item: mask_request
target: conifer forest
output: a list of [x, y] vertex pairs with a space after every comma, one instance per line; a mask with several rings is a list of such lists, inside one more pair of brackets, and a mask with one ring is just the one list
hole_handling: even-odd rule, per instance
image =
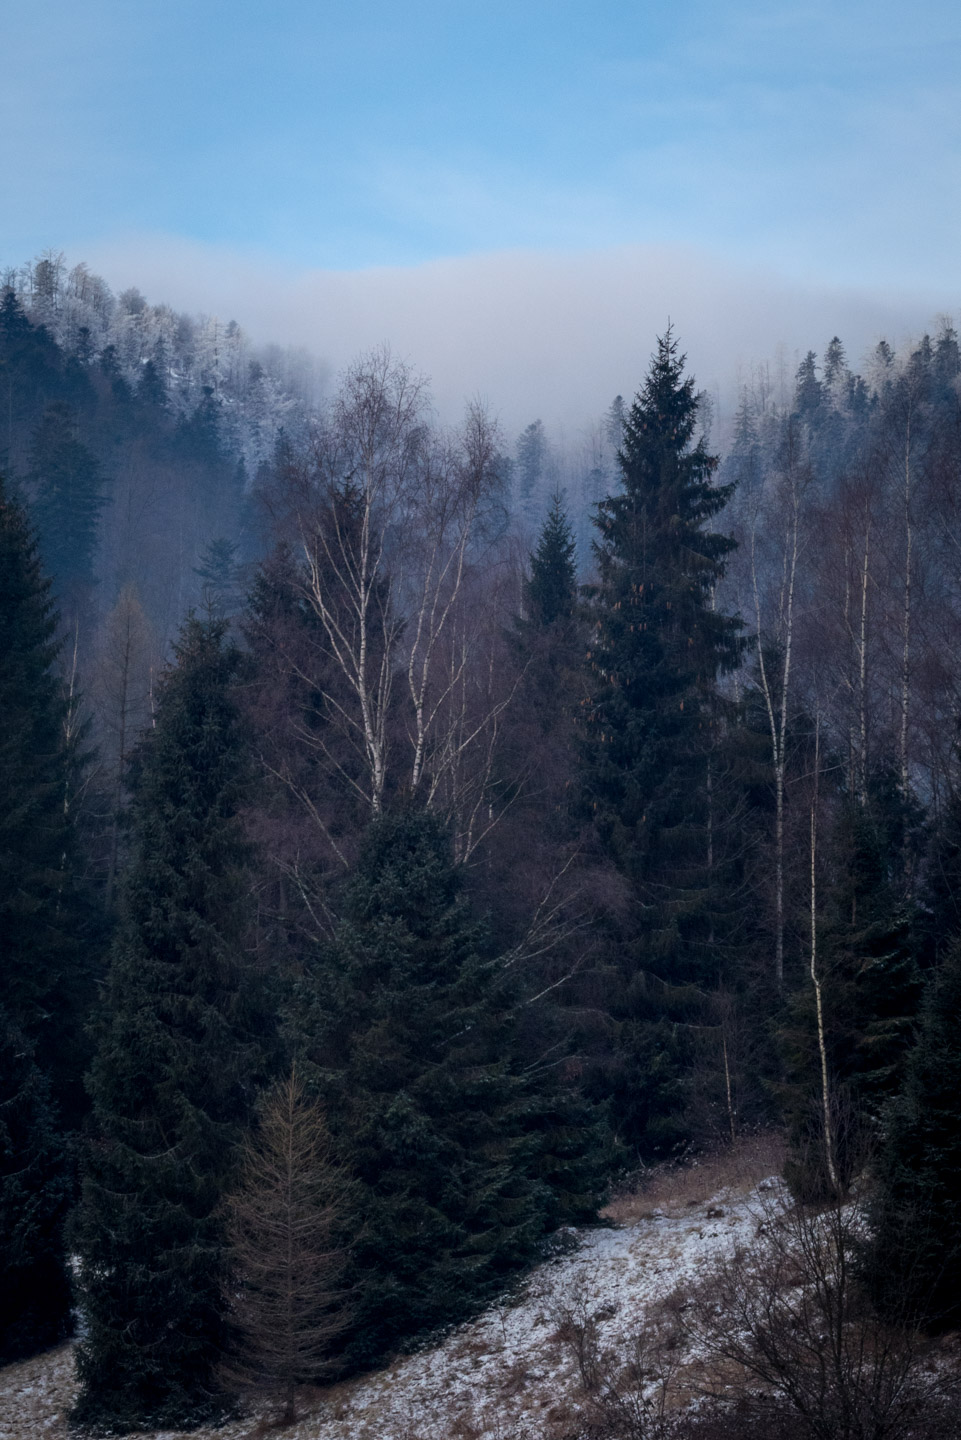
[[650, 366], [572, 443], [535, 417], [515, 435], [475, 401], [455, 426], [440, 423], [425, 379], [384, 346], [328, 378], [306, 353], [253, 345], [237, 325], [178, 313], [51, 255], [2, 275], [0, 341], [0, 1363], [6, 1367], [74, 1339], [77, 1434], [193, 1429], [228, 1420], [265, 1395], [277, 1424], [294, 1424], [304, 1388], [346, 1384], [482, 1315], [643, 1179], [776, 1135], [783, 1150], [778, 1217], [699, 1277], [662, 1323], [718, 1365], [694, 1404], [656, 1402], [669, 1348], [603, 1349], [597, 1318], [566, 1311], [556, 1333], [575, 1346], [584, 1397], [576, 1418], [495, 1432], [506, 1440], [946, 1440], [956, 1435], [961, 1315], [961, 349], [949, 320], [898, 351], [882, 340], [860, 370], [830, 334], [789, 373], [758, 362], [722, 426], [671, 325], [638, 343]]

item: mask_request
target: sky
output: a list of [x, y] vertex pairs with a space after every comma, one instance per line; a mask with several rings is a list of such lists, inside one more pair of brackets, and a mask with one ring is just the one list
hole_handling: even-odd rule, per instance
[[[783, 344], [791, 354], [831, 338], [815, 328], [834, 306], [852, 350], [893, 329], [908, 333], [961, 306], [961, 7], [946, 0], [795, 2], [763, 0], [285, 0], [38, 0], [31, 8], [8, 0], [0, 19], [3, 42], [0, 121], [7, 143], [0, 226], [0, 266], [20, 263], [50, 247], [94, 264], [115, 287], [137, 282], [151, 300], [235, 316], [261, 339], [304, 343], [336, 367], [373, 339], [387, 341], [434, 373], [441, 389], [460, 386], [517, 409], [516, 364], [498, 379], [492, 357], [517, 350], [557, 375], [558, 345], [570, 353], [556, 409], [569, 409], [577, 376], [604, 348], [593, 313], [626, 371], [644, 366], [654, 335], [628, 334], [630, 325], [662, 328], [668, 314], [686, 329], [690, 353], [729, 376]], [[496, 315], [501, 345], [452, 331], [469, 321], [488, 330]], [[717, 324], [740, 313], [725, 361]]]

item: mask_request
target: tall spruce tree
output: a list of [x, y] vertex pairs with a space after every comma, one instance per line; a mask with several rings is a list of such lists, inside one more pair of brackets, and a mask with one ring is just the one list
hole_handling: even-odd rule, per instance
[[90, 1079], [93, 1113], [76, 1239], [80, 1260], [79, 1286], [86, 1331], [77, 1356], [82, 1389], [75, 1413], [78, 1422], [121, 1429], [195, 1425], [223, 1408], [215, 1372], [227, 1335], [224, 1292], [226, 1242], [220, 1202], [234, 1170], [239, 1136], [248, 1117], [269, 1033], [256, 978], [245, 961], [249, 855], [238, 814], [248, 782], [244, 738], [232, 689], [240, 658], [226, 640], [224, 623], [191, 620], [182, 634], [175, 668], [164, 682], [155, 724], [139, 754], [131, 821], [134, 847], [98, 1030], [98, 1047]]
[[80, 880], [81, 860], [70, 799], [76, 787], [79, 757], [65, 736], [67, 708], [56, 670], [58, 620], [25, 513], [8, 495], [0, 477], [0, 972], [4, 998], [0, 1011], [0, 1357], [11, 1358], [60, 1339], [69, 1327], [69, 1294], [63, 1245], [63, 1221], [73, 1188], [72, 1159], [61, 1128], [78, 1125], [84, 1106], [82, 1076], [89, 1054], [83, 1030], [93, 993], [93, 954], [97, 937], [96, 912]]
[[57, 1124], [47, 1081], [34, 1062], [30, 1043], [0, 1006], [0, 1364], [28, 1355], [63, 1339], [70, 1329], [70, 1292], [63, 1240], [64, 1223], [73, 1188], [71, 1173], [64, 1163], [64, 1139]]
[[515, 621], [513, 644], [523, 671], [520, 699], [524, 722], [537, 733], [543, 751], [543, 737], [550, 736], [556, 749], [532, 758], [540, 773], [563, 769], [562, 788], [569, 782], [571, 764], [572, 714], [580, 697], [576, 676], [583, 666], [583, 641], [575, 561], [575, 542], [561, 493], [555, 492], [534, 553], [530, 557], [530, 571], [524, 586], [525, 614]]
[[582, 749], [583, 792], [603, 844], [628, 881], [635, 901], [632, 933], [625, 942], [624, 986], [616, 1003], [622, 1025], [621, 1062], [614, 1099], [618, 1128], [633, 1143], [652, 1142], [658, 1124], [665, 1143], [674, 1136], [670, 1113], [681, 1107], [677, 1022], [702, 1023], [693, 995], [717, 984], [717, 901], [720, 887], [711, 865], [712, 771], [722, 707], [717, 688], [718, 675], [736, 666], [742, 651], [739, 621], [714, 608], [713, 594], [735, 542], [709, 527], [728, 499], [732, 488], [712, 483], [718, 461], [695, 436], [699, 402], [670, 328], [659, 341], [648, 375], [626, 418], [618, 459], [622, 487], [597, 507], [595, 552], [599, 580], [589, 591], [593, 632], [589, 641], [590, 687]]
[[876, 1184], [872, 1202], [872, 1232], [867, 1259], [868, 1272], [883, 1306], [900, 1319], [909, 1318], [937, 1329], [957, 1327], [961, 1320], [961, 1044], [957, 1022], [961, 1011], [961, 940], [956, 940], [926, 992], [918, 1042], [909, 1059], [904, 1090], [887, 1110], [883, 1140], [875, 1166]]
[[[299, 1037], [315, 1083], [323, 1095], [335, 1144], [357, 1178], [361, 1213], [354, 1259], [358, 1299], [347, 1348], [347, 1363], [367, 1363], [425, 1329], [460, 1318], [535, 1254], [538, 1239], [572, 1200], [557, 1200], [548, 1181], [556, 1176], [559, 1190], [571, 1181], [571, 1135], [548, 1135], [549, 1114], [511, 1044], [514, 1024], [510, 971], [491, 957], [484, 927], [468, 913], [448, 834], [431, 815], [413, 810], [382, 818], [371, 829], [349, 891], [334, 945], [303, 987]], [[554, 1166], [547, 1153], [553, 1144], [559, 1155]]]
[[22, 1031], [41, 1071], [51, 1079], [55, 1100], [72, 1124], [84, 1108], [82, 1077], [89, 1053], [83, 1031], [93, 989], [92, 954], [97, 935], [96, 912], [84, 887], [73, 800], [82, 758], [67, 733], [68, 706], [56, 668], [58, 619], [29, 524], [21, 507], [9, 497], [0, 477], [0, 940], [5, 1006], [13, 1024]]

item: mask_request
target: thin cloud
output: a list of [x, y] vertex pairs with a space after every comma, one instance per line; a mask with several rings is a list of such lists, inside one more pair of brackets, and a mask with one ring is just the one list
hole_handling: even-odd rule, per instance
[[256, 341], [304, 346], [336, 371], [360, 351], [385, 342], [430, 376], [439, 412], [453, 420], [468, 397], [483, 397], [499, 416], [509, 434], [538, 415], [548, 424], [576, 425], [603, 411], [616, 393], [632, 394], [644, 376], [656, 336], [671, 318], [699, 384], [715, 392], [727, 413], [736, 405], [737, 388], [755, 364], [779, 358], [788, 376], [809, 347], [821, 351], [834, 334], [840, 334], [853, 364], [861, 361], [883, 336], [896, 346], [933, 324], [935, 315], [950, 308], [952, 297], [813, 286], [734, 266], [695, 250], [626, 246], [568, 254], [539, 251], [494, 252], [403, 267], [382, 267], [353, 271], [283, 269], [276, 261], [172, 238], [149, 236], [78, 252], [117, 289], [136, 283], [152, 301], [236, 319]]

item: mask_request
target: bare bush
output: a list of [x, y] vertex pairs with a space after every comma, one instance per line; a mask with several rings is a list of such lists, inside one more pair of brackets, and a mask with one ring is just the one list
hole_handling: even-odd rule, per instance
[[556, 1338], [576, 1363], [579, 1407], [584, 1423], [579, 1433], [602, 1440], [666, 1440], [676, 1434], [680, 1416], [671, 1409], [675, 1401], [675, 1384], [680, 1358], [675, 1327], [658, 1316], [641, 1325], [621, 1347], [603, 1346], [599, 1326], [608, 1315], [593, 1307], [588, 1292], [576, 1290], [555, 1308]]
[[956, 1374], [930, 1362], [930, 1344], [912, 1325], [882, 1322], [857, 1279], [856, 1254], [866, 1223], [857, 1202], [817, 1211], [783, 1204], [772, 1205], [760, 1220], [756, 1242], [738, 1250], [675, 1304], [678, 1320], [688, 1344], [706, 1356], [706, 1393], [713, 1401], [729, 1406], [739, 1397], [758, 1421], [766, 1414], [772, 1433], [796, 1433], [805, 1440], [930, 1440], [949, 1433], [944, 1427], [949, 1404], [960, 1395]]

